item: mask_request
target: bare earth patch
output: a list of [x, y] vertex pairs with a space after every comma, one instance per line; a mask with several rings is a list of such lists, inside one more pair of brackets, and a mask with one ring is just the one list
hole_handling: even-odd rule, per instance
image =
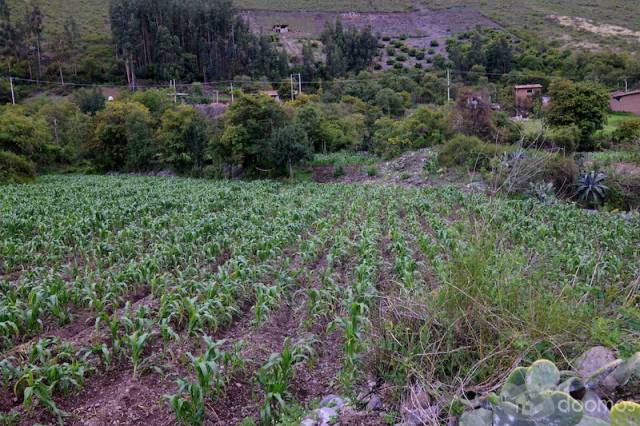
[[550, 18], [556, 21], [562, 26], [574, 28], [607, 37], [627, 37], [640, 39], [640, 32], [632, 30], [628, 28], [620, 26], [608, 24], [598, 24], [593, 21], [592, 20], [580, 17], [565, 16], [559, 15], [551, 15]]

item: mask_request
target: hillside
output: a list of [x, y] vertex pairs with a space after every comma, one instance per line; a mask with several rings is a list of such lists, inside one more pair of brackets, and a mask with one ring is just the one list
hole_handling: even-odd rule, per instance
[[504, 26], [514, 30], [523, 30], [557, 40], [565, 44], [571, 44], [589, 48], [596, 48], [605, 45], [609, 46], [624, 45], [637, 42], [640, 38], [640, 21], [636, 14], [629, 12], [637, 9], [637, 0], [605, 0], [597, 2], [584, 2], [564, 0], [494, 0], [489, 2], [482, 0], [422, 0], [426, 6], [435, 9], [447, 8], [462, 5], [476, 8], [482, 13]]
[[[408, 11], [417, 6], [424, 6], [434, 9], [443, 9], [455, 6], [466, 6], [477, 9], [481, 13], [512, 30], [525, 30], [553, 38], [564, 44], [580, 45], [584, 47], [621, 46], [640, 40], [640, 22], [634, 14], [628, 12], [638, 6], [636, 0], [607, 0], [599, 2], [576, 2], [564, 0], [498, 0], [490, 2], [479, 0], [392, 0], [236, 0], [237, 7], [244, 9], [284, 11], [335, 12], [355, 11], [360, 12], [391, 12]], [[46, 29], [48, 33], [54, 33], [58, 31], [67, 17], [73, 14], [80, 25], [84, 36], [103, 36], [108, 34], [108, 1], [98, 0], [42, 0], [41, 5], [46, 17]], [[18, 15], [26, 2], [22, 0], [8, 0], [11, 6]]]

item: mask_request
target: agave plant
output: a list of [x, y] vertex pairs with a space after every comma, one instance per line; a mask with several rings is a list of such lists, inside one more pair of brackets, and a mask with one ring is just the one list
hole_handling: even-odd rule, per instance
[[527, 195], [532, 198], [542, 203], [549, 204], [555, 202], [555, 192], [553, 183], [549, 182], [537, 182], [539, 183], [530, 182], [529, 186], [529, 190], [527, 191]]
[[604, 183], [606, 176], [603, 172], [591, 171], [580, 176], [577, 184], [576, 195], [580, 201], [588, 205], [601, 205], [605, 198], [606, 193], [609, 189]]

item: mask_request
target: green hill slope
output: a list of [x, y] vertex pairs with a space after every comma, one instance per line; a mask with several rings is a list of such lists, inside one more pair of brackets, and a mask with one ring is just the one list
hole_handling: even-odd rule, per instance
[[[640, 19], [632, 11], [637, 10], [637, 0], [604, 0], [597, 2], [579, 2], [567, 0], [361, 0], [235, 0], [238, 8], [269, 10], [348, 11], [403, 11], [419, 5], [437, 9], [455, 6], [471, 6], [504, 26], [515, 30], [520, 29], [556, 39], [563, 43], [581, 44], [585, 47], [621, 44], [631, 41], [637, 43], [640, 38]], [[46, 33], [57, 33], [68, 16], [73, 15], [79, 24], [84, 37], [92, 36], [108, 36], [108, 0], [39, 0], [45, 16]], [[23, 13], [26, 4], [26, 0], [8, 0], [16, 15]]]

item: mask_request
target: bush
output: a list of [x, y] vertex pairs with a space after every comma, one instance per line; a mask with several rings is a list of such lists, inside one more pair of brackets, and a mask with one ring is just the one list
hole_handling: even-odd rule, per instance
[[388, 56], [395, 56], [396, 52], [395, 48], [391, 47], [393, 46], [389, 46], [385, 49]]
[[43, 118], [48, 124], [52, 138], [52, 144], [56, 146], [59, 150], [59, 157], [56, 161], [68, 165], [78, 163], [84, 154], [83, 146], [87, 139], [90, 139], [93, 130], [91, 120], [86, 114], [82, 113], [77, 105], [67, 100], [59, 100], [61, 101], [49, 102], [38, 111], [37, 116]]
[[153, 142], [151, 125], [152, 119], [148, 109], [138, 102], [120, 102], [116, 101], [109, 103], [107, 107], [96, 115], [94, 139], [91, 146], [97, 164], [105, 171], [147, 170], [151, 168], [151, 164], [156, 152]]
[[492, 139], [502, 143], [507, 143], [512, 144], [520, 141], [523, 131], [522, 126], [518, 123], [510, 119], [509, 115], [503, 112], [497, 112], [493, 114], [492, 121], [496, 133]]
[[396, 56], [397, 61], [401, 62], [405, 62], [407, 60], [407, 56], [403, 54]]
[[376, 166], [374, 165], [372, 165], [367, 168], [367, 175], [370, 177], [374, 177], [378, 175], [378, 170]]
[[438, 158], [439, 164], [444, 167], [452, 167], [461, 166], [473, 171], [489, 169], [492, 159], [508, 150], [503, 146], [486, 143], [474, 136], [468, 136], [460, 134], [445, 143], [440, 152]]
[[555, 190], [559, 195], [568, 196], [573, 189], [575, 181], [579, 172], [578, 166], [572, 157], [560, 155], [554, 155], [546, 164], [544, 168], [544, 175], [542, 178], [544, 181], [553, 183]]
[[419, 60], [423, 60], [425, 57], [425, 53], [423, 52], [417, 52], [415, 56], [416, 59]]
[[563, 126], [551, 128], [544, 136], [545, 141], [545, 145], [560, 149], [567, 153], [572, 153], [576, 151], [581, 139], [581, 130], [575, 125], [573, 126]]
[[388, 59], [386, 62], [387, 65], [392, 66], [397, 63], [396, 62], [394, 59]]
[[613, 134], [613, 138], [616, 142], [621, 143], [629, 143], [634, 142], [640, 140], [640, 118], [631, 118], [621, 122], [618, 129], [615, 130]]
[[440, 45], [438, 41], [436, 40], [431, 40], [430, 45], [430, 46], [434, 48], [439, 46]]
[[184, 173], [201, 169], [204, 162], [204, 153], [208, 140], [208, 134], [207, 123], [197, 110], [190, 106], [180, 106], [173, 109], [169, 109], [163, 114], [157, 136], [160, 145], [159, 150], [159, 160], [163, 167], [167, 166], [179, 173]]
[[611, 168], [606, 171], [607, 175], [607, 185], [609, 188], [606, 204], [607, 208], [629, 211], [629, 210], [640, 209], [640, 176], [628, 173]]
[[274, 158], [274, 162], [278, 169], [283, 173], [288, 172], [289, 178], [293, 178], [293, 166], [303, 160], [311, 160], [313, 157], [313, 144], [309, 141], [307, 133], [302, 125], [297, 123], [294, 123], [287, 126], [275, 130], [272, 136], [270, 150]]
[[415, 63], [414, 66], [416, 69], [422, 69], [423, 67], [424, 66], [420, 63]]
[[166, 111], [175, 105], [171, 96], [172, 92], [166, 89], [149, 89], [151, 90], [137, 91], [131, 95], [129, 100], [138, 102], [145, 106], [156, 120], [159, 120]]
[[568, 196], [573, 195], [574, 184], [578, 171], [578, 167], [572, 158], [544, 151], [524, 150], [520, 149], [511, 152], [507, 152], [494, 159], [492, 163], [492, 174], [490, 178], [495, 186], [502, 192], [509, 194], [520, 194], [530, 191], [532, 187], [541, 183], [549, 184], [555, 190], [558, 195]]
[[383, 41], [387, 42], [391, 40], [390, 36], [383, 36], [382, 39]]
[[546, 115], [550, 124], [557, 126], [578, 126], [581, 131], [581, 140], [578, 150], [585, 151], [589, 149], [592, 142], [592, 135], [597, 131], [602, 129], [606, 123], [609, 109], [609, 95], [603, 87], [589, 82], [575, 83], [564, 80], [556, 80], [550, 85], [549, 94], [552, 100]]
[[373, 64], [373, 69], [378, 71], [382, 69], [382, 65], [381, 64], [376, 62], [376, 63]]
[[80, 109], [84, 113], [94, 115], [98, 112], [104, 109], [106, 102], [106, 98], [98, 88], [93, 88], [91, 89], [80, 89], [74, 92], [72, 96], [72, 100]]
[[0, 150], [0, 183], [22, 183], [30, 181], [34, 179], [36, 174], [35, 168], [35, 164], [28, 160], [24, 157], [7, 151]]
[[39, 117], [26, 115], [25, 110], [19, 106], [8, 106], [4, 108], [0, 108], [0, 150], [11, 152], [23, 157], [28, 160], [43, 165], [50, 162], [50, 144], [52, 136], [46, 121]]

